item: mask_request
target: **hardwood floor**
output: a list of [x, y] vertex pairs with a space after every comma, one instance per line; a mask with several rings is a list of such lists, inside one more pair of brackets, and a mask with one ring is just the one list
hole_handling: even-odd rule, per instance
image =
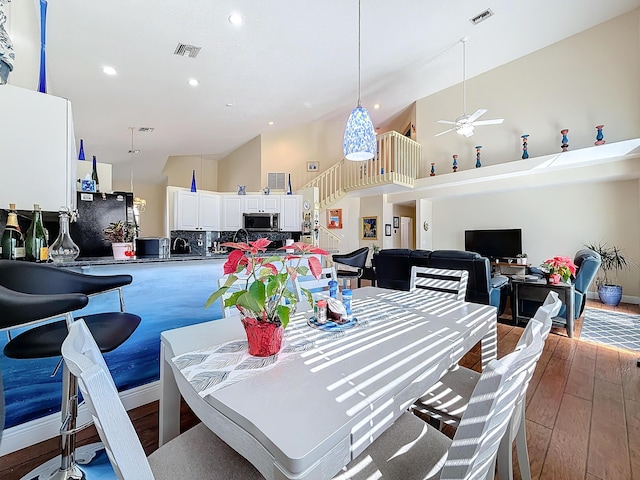
[[[567, 338], [564, 329], [553, 329], [554, 334], [549, 336], [527, 393], [527, 438], [533, 480], [615, 480], [640, 479], [640, 369], [635, 365], [640, 353], [588, 343]], [[56, 455], [59, 439], [53, 438], [0, 458], [0, 478], [8, 480], [18, 479], [46, 460]], [[157, 449], [158, 423], [158, 401], [129, 411], [147, 454]], [[498, 327], [498, 357], [511, 352], [523, 328], [501, 323]], [[597, 301], [589, 301], [588, 306], [639, 314], [640, 308], [636, 305], [623, 304], [617, 307], [605, 307]], [[466, 355], [461, 363], [468, 367], [479, 369], [479, 348], [477, 347]], [[182, 404], [182, 429], [186, 430], [198, 422], [187, 406]], [[99, 440], [92, 426], [79, 434], [79, 444], [85, 444]], [[520, 480], [519, 470], [514, 468], [515, 479]], [[581, 321], [576, 323], [576, 333], [580, 333]]]

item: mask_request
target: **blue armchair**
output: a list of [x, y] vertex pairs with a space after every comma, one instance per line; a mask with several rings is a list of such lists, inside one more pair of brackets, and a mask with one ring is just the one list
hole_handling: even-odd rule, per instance
[[[601, 264], [601, 258], [598, 253], [590, 249], [580, 249], [575, 255], [574, 263], [577, 267], [576, 277], [573, 281], [575, 290], [574, 299], [574, 320], [579, 318], [582, 314], [585, 308], [588, 289], [595, 278]], [[525, 314], [534, 313], [540, 305], [535, 302], [525, 301], [523, 307]], [[563, 304], [558, 316], [566, 319], [566, 309]], [[532, 268], [532, 273], [536, 273], [541, 274], [540, 269]]]

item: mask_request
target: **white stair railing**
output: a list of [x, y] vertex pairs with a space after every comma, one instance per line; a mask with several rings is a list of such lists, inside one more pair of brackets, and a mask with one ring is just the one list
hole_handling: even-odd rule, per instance
[[331, 251], [332, 250], [339, 250], [340, 245], [342, 241], [342, 238], [323, 225], [319, 225], [319, 231], [318, 246], [323, 249]]
[[321, 210], [336, 202], [346, 194], [342, 186], [342, 167], [344, 163], [344, 159], [332, 166], [327, 170], [303, 186], [302, 189], [313, 187], [317, 187], [319, 192], [319, 205]]

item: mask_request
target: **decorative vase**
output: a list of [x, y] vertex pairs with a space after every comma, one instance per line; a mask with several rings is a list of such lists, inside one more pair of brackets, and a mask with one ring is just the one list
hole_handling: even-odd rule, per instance
[[240, 195], [246, 195], [246, 185], [236, 185], [238, 186], [238, 190], [237, 194]]
[[193, 192], [197, 192], [196, 181], [195, 174], [195, 170], [192, 170], [192, 178], [190, 191]]
[[83, 143], [83, 139], [80, 139], [80, 146], [78, 156], [78, 160], [80, 160], [84, 161], [85, 159], [85, 155]]
[[481, 150], [482, 146], [476, 146], [476, 162], [475, 166], [476, 168], [480, 168], [482, 166], [481, 161]]
[[562, 152], [566, 152], [568, 148], [569, 144], [568, 143], [567, 133], [570, 131], [568, 129], [564, 129], [560, 132], [562, 135], [562, 145], [561, 143]]
[[616, 306], [620, 303], [622, 296], [622, 287], [617, 285], [602, 285], [598, 287], [598, 294], [600, 299], [603, 304], [607, 305]]
[[435, 176], [435, 163], [433, 162], [431, 162], [431, 165], [430, 176]]
[[458, 160], [458, 155], [453, 155], [453, 161], [452, 166], [453, 172], [457, 172], [458, 167], [457, 158]]
[[604, 140], [603, 129], [604, 125], [599, 125], [595, 127], [597, 131], [596, 140], [594, 143], [596, 146], [605, 144], [607, 142]]
[[59, 211], [59, 232], [56, 239], [49, 249], [49, 256], [54, 263], [71, 262], [75, 260], [80, 255], [80, 249], [73, 241], [69, 233], [69, 229], [70, 213], [68, 207], [61, 207]]
[[133, 242], [115, 242], [111, 244], [112, 246], [113, 255], [114, 259], [130, 259], [133, 255]]
[[244, 317], [241, 320], [246, 332], [249, 349], [249, 354], [258, 357], [265, 357], [273, 355], [279, 352], [282, 346], [282, 342], [284, 331], [283, 327], [279, 324], [268, 322], [262, 322], [250, 317]]
[[529, 134], [523, 134], [525, 135], [521, 135], [522, 141], [522, 148], [523, 152], [521, 158], [525, 159], [529, 158], [528, 149], [528, 138]]

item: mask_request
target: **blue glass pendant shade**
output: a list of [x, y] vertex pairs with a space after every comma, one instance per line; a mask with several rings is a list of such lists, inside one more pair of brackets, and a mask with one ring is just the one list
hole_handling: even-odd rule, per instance
[[196, 192], [197, 191], [196, 187], [195, 170], [193, 170], [192, 173], [192, 178], [190, 191], [192, 192]]
[[358, 161], [363, 161], [371, 159], [376, 155], [377, 146], [375, 130], [369, 112], [363, 107], [358, 105], [351, 113], [346, 125], [343, 143], [343, 148], [344, 156], [347, 160]]

